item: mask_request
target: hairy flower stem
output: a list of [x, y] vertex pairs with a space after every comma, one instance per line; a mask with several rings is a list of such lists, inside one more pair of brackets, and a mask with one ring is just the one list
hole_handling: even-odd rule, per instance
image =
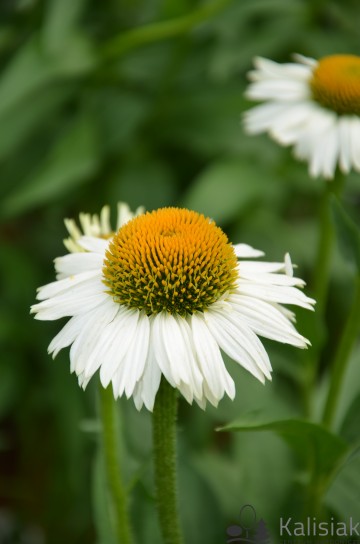
[[165, 544], [181, 544], [183, 540], [180, 525], [178, 512], [176, 466], [176, 427], [177, 405], [177, 391], [163, 378], [158, 392], [156, 398], [153, 416], [153, 438], [156, 493], [159, 520], [162, 533]]
[[333, 426], [342, 386], [353, 347], [360, 329], [360, 275], [357, 275], [355, 293], [352, 306], [346, 321], [335, 356], [331, 372], [330, 384], [326, 401], [323, 418], [323, 422], [329, 429]]
[[99, 386], [100, 407], [102, 427], [104, 456], [107, 476], [107, 483], [116, 520], [116, 524], [117, 540], [118, 544], [131, 544], [133, 541], [128, 514], [126, 492], [124, 488], [119, 461], [119, 451], [117, 442], [116, 405], [112, 392], [111, 387], [106, 388]]

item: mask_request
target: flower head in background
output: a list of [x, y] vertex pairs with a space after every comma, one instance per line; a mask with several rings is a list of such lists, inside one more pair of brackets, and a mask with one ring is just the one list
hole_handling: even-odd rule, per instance
[[[233, 246], [219, 227], [212, 221], [197, 212], [176, 208], [163, 208], [126, 221], [113, 236], [105, 219], [82, 225], [86, 235], [78, 237], [79, 232], [69, 228], [73, 241], [80, 250], [55, 259], [57, 281], [39, 288], [37, 298], [41, 301], [30, 309], [38, 320], [54, 320], [66, 317], [71, 318], [50, 344], [49, 351], [54, 357], [63, 348], [70, 346], [71, 371], [77, 374], [83, 388], [99, 369], [101, 382], [104, 387], [112, 383], [115, 398], [124, 395], [133, 397], [138, 410], [143, 404], [151, 411], [162, 376], [191, 403], [195, 400], [203, 408], [208, 400], [215, 406], [225, 393], [232, 399], [235, 395], [235, 385], [225, 366], [220, 349], [262, 382], [272, 377], [270, 361], [258, 335], [302, 348], [309, 343], [293, 326], [294, 315], [281, 304], [294, 304], [311, 310], [314, 302], [298, 289], [305, 282], [293, 276], [289, 257], [282, 263], [257, 262], [249, 259], [260, 257], [263, 253], [243, 244]], [[97, 231], [89, 235], [90, 223]]]
[[329, 179], [333, 178], [337, 165], [344, 174], [348, 173], [352, 168], [360, 172], [360, 57], [353, 55], [335, 55], [324, 57], [318, 61], [297, 55], [295, 59], [296, 63], [281, 64], [262, 58], [255, 58], [255, 69], [248, 74], [251, 81], [245, 96], [253, 100], [266, 102], [246, 112], [244, 118], [245, 128], [250, 135], [266, 132], [281, 145], [293, 145], [296, 158], [309, 162], [309, 172], [312, 177], [322, 176]]

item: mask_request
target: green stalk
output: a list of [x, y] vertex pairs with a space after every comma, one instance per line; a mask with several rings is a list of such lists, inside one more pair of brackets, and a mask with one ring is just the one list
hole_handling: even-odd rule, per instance
[[124, 488], [119, 461], [119, 452], [117, 440], [116, 417], [116, 405], [110, 386], [106, 389], [100, 385], [99, 389], [100, 405], [100, 409], [102, 425], [104, 456], [107, 476], [107, 482], [112, 504], [116, 519], [116, 526], [117, 540], [118, 544], [131, 544], [133, 541], [128, 514], [126, 490]]
[[[331, 204], [331, 199], [332, 195], [341, 196], [344, 184], [346, 178], [341, 172], [337, 171], [334, 180], [327, 182], [322, 197], [320, 205], [319, 222], [319, 236], [313, 280], [313, 296], [316, 301], [314, 320], [314, 330], [320, 330], [324, 325], [324, 316], [326, 307], [333, 250], [335, 238], [335, 231], [332, 219]], [[303, 387], [303, 393], [305, 408], [305, 412], [307, 417], [311, 416], [314, 395], [317, 381], [322, 343], [317, 341], [307, 355], [305, 362], [305, 373]]]
[[109, 41], [102, 49], [102, 57], [106, 60], [112, 60], [132, 49], [146, 44], [159, 41], [177, 36], [185, 33], [206, 20], [212, 17], [223, 9], [232, 0], [217, 0], [196, 10], [189, 14], [169, 20], [154, 23], [133, 29], [122, 33]]
[[180, 525], [178, 511], [176, 467], [176, 427], [177, 405], [177, 390], [172, 387], [165, 379], [162, 379], [156, 398], [153, 416], [153, 440], [156, 495], [159, 520], [162, 533], [165, 544], [182, 544], [183, 540]]
[[335, 235], [331, 212], [331, 195], [341, 196], [345, 178], [345, 176], [338, 171], [333, 181], [329, 181], [326, 186], [321, 204], [320, 213], [320, 228], [318, 248], [317, 252], [314, 279], [314, 297], [317, 302], [316, 308], [317, 314], [322, 316], [325, 311], [329, 280], [331, 264]]
[[323, 418], [323, 422], [329, 429], [333, 426], [339, 399], [350, 356], [360, 328], [360, 275], [358, 275], [356, 281], [355, 294], [352, 306], [343, 330], [341, 338], [335, 356], [331, 373], [330, 384], [326, 401]]

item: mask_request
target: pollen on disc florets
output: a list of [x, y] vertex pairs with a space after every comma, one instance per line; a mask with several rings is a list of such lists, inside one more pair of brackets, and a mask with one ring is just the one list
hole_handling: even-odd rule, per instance
[[115, 301], [126, 306], [143, 310], [149, 315], [165, 310], [173, 314], [184, 315], [202, 311], [234, 287], [237, 275], [237, 260], [233, 249], [223, 231], [207, 218], [193, 211], [176, 208], [163, 208], [137, 217], [130, 221], [115, 234], [109, 245], [103, 267], [104, 282]]
[[360, 115], [360, 57], [353, 55], [333, 55], [320, 59], [314, 71], [310, 83], [313, 99], [325, 107], [339, 114], [351, 114]]

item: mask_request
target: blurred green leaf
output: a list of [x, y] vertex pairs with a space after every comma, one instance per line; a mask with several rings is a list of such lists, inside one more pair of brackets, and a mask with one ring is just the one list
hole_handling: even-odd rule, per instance
[[242, 213], [247, 206], [259, 201], [272, 201], [278, 191], [278, 186], [275, 179], [267, 174], [266, 185], [258, 168], [243, 158], [231, 157], [216, 161], [203, 171], [194, 181], [189, 190], [185, 195], [183, 202], [184, 206], [199, 211], [221, 223], [225, 223]]
[[10, 60], [0, 79], [0, 118], [22, 100], [28, 97], [51, 82], [63, 77], [76, 76], [88, 71], [94, 64], [93, 52], [87, 39], [82, 34], [74, 34], [66, 40], [66, 47], [58, 57], [48, 54], [44, 49], [38, 36], [33, 37], [21, 47]]
[[133, 147], [133, 142], [150, 108], [149, 100], [144, 96], [136, 92], [131, 92], [118, 88], [104, 88], [98, 90], [91, 98], [90, 103], [94, 116], [98, 119], [99, 127], [101, 131], [101, 144], [105, 153], [118, 157], [121, 152]]
[[21, 187], [15, 189], [3, 202], [1, 208], [1, 215], [12, 216], [23, 212], [38, 205], [48, 202], [72, 190], [78, 185], [90, 181], [90, 176], [94, 174], [98, 165], [98, 157], [95, 125], [90, 117], [83, 115], [74, 120], [71, 125], [58, 141], [35, 173], [31, 173], [29, 177]]
[[336, 197], [332, 196], [331, 204], [335, 225], [337, 231], [340, 248], [346, 258], [354, 262], [360, 274], [360, 231], [358, 227], [350, 217]]
[[42, 36], [45, 50], [52, 53], [60, 53], [62, 48], [66, 48], [66, 42], [73, 33], [79, 18], [82, 13], [87, 2], [87, 0], [79, 0], [75, 1], [71, 0], [50, 0], [45, 4], [46, 10], [45, 19], [42, 31]]
[[326, 504], [331, 508], [343, 519], [348, 519], [352, 516], [355, 520], [359, 518], [360, 490], [360, 456], [355, 457], [351, 457], [340, 470], [330, 487], [325, 498]]
[[353, 400], [348, 409], [341, 426], [340, 434], [344, 439], [350, 443], [360, 443], [360, 427], [359, 423], [360, 405], [360, 392]]
[[0, 117], [26, 96], [48, 83], [53, 79], [58, 69], [56, 63], [51, 62], [51, 59], [45, 57], [42, 51], [37, 39], [32, 38], [10, 59], [0, 79]]
[[54, 116], [55, 112], [74, 92], [74, 87], [67, 85], [60, 85], [48, 88], [46, 94], [36, 94], [31, 97], [31, 106], [27, 100], [21, 100], [16, 109], [12, 109], [4, 113], [0, 125], [0, 160], [7, 157], [20, 145], [43, 123]]
[[284, 420], [274, 420], [258, 412], [254, 412], [246, 415], [223, 427], [217, 430], [224, 431], [255, 432], [262, 431], [270, 431], [274, 432], [283, 438], [298, 455], [302, 459], [308, 461], [307, 456], [310, 454], [312, 460], [314, 473], [319, 477], [328, 477], [334, 470], [347, 451], [348, 447], [344, 440], [328, 431], [324, 427], [306, 420], [292, 418]]
[[119, 168], [119, 170], [112, 179], [112, 181], [109, 192], [109, 201], [114, 202], [121, 200], [125, 200], [132, 208], [136, 208], [140, 205], [144, 206], [149, 210], [174, 204], [176, 199], [176, 187], [174, 183], [174, 176], [170, 168], [164, 162], [158, 161], [154, 158], [150, 159], [141, 155], [136, 157], [132, 158]]

